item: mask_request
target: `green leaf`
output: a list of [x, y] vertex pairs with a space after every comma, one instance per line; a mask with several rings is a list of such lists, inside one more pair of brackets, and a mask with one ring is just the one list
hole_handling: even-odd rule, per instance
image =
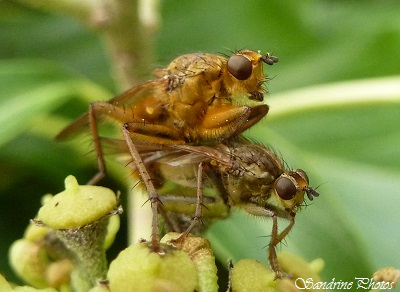
[[[48, 115], [73, 97], [79, 96], [84, 99], [92, 101], [93, 95], [102, 98], [111, 96], [108, 92], [102, 89], [88, 80], [84, 79], [77, 74], [73, 74], [61, 66], [44, 61], [26, 60], [0, 61], [0, 88], [4, 88], [0, 100], [0, 124], [3, 125], [0, 129], [0, 146], [11, 140], [32, 127], [32, 120]], [[45, 131], [52, 125], [47, 125]]]

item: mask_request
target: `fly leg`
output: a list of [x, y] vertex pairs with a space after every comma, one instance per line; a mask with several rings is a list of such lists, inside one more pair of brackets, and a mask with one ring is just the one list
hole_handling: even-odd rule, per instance
[[272, 215], [273, 223], [272, 231], [271, 235], [271, 239], [268, 250], [268, 256], [269, 262], [273, 271], [275, 272], [275, 279], [280, 278], [282, 278], [283, 274], [282, 274], [280, 266], [277, 259], [276, 249], [275, 249], [277, 244], [278, 244], [277, 240], [278, 234], [277, 220], [277, 216], [275, 214], [273, 217]]
[[99, 137], [96, 118], [95, 115], [95, 108], [92, 103], [90, 106], [89, 111], [89, 122], [92, 135], [93, 138], [94, 148], [97, 155], [98, 165], [99, 169], [97, 173], [92, 179], [87, 182], [87, 184], [92, 185], [94, 185], [102, 179], [105, 175], [107, 170], [106, 171], [106, 166], [104, 158], [104, 156], [100, 142]]
[[289, 218], [290, 222], [288, 226], [280, 233], [278, 233], [278, 218], [275, 212], [272, 211], [251, 203], [247, 203], [240, 206], [249, 213], [258, 216], [267, 217], [271, 217], [273, 222], [271, 235], [271, 239], [268, 248], [268, 258], [270, 265], [272, 269], [275, 273], [275, 279], [279, 278], [286, 277], [290, 278], [291, 276], [287, 274], [282, 271], [277, 258], [276, 250], [276, 246], [285, 238], [292, 228], [294, 224], [294, 217], [292, 216]]
[[271, 239], [268, 250], [268, 256], [270, 264], [272, 269], [275, 273], [275, 279], [285, 277], [291, 278], [291, 275], [288, 274], [282, 271], [281, 272], [281, 268], [277, 259], [276, 248], [277, 244], [279, 243], [285, 238], [292, 228], [294, 224], [294, 218], [293, 216], [290, 220], [290, 224], [279, 234], [278, 233], [278, 220], [276, 215], [274, 215], [273, 217], [272, 215], [273, 224], [271, 236]]
[[121, 122], [132, 119], [132, 113], [107, 102], [94, 102], [90, 104], [88, 113], [82, 116], [59, 133], [55, 138], [59, 140], [65, 140], [71, 137], [77, 132], [82, 131], [89, 126], [92, 136], [94, 145], [94, 149], [97, 156], [98, 164], [99, 169], [97, 173], [87, 184], [93, 185], [100, 181], [105, 175], [107, 170], [103, 152], [98, 128], [97, 124], [101, 116], [105, 116], [109, 119], [116, 122]]
[[[173, 128], [161, 125], [151, 124], [147, 124], [142, 121], [134, 121], [135, 119], [133, 112], [129, 109], [118, 107], [116, 105], [106, 102], [92, 102], [89, 107], [89, 111], [74, 122], [61, 131], [56, 137], [57, 140], [66, 140], [72, 137], [77, 133], [82, 132], [89, 127], [92, 135], [94, 145], [94, 149], [97, 157], [99, 169], [97, 173], [87, 184], [93, 185], [99, 182], [105, 175], [107, 171], [101, 140], [98, 128], [98, 122], [105, 117], [109, 120], [121, 124], [125, 124], [125, 128], [131, 132], [131, 137], [136, 140], [149, 142], [159, 144], [181, 144], [185, 143], [179, 138], [179, 133]], [[125, 123], [125, 121], [130, 121], [129, 123]]]
[[269, 112], [269, 108], [266, 104], [253, 107], [246, 106], [238, 107], [227, 106], [215, 109], [208, 110], [204, 118], [203, 124], [195, 131], [201, 131], [200, 136], [214, 139], [219, 137], [223, 140], [235, 135], [239, 134], [251, 127], [264, 117]]
[[167, 126], [148, 123], [143, 121], [141, 122], [130, 122], [126, 123], [124, 127], [129, 131], [132, 138], [136, 140], [149, 142], [157, 144], [170, 145], [182, 144], [185, 142], [180, 139], [180, 133], [176, 129]]
[[160, 252], [159, 232], [158, 211], [162, 204], [159, 197], [157, 192], [153, 184], [150, 176], [131, 138], [130, 133], [125, 124], [122, 130], [123, 134], [132, 157], [135, 164], [144, 183], [146, 187], [151, 205], [152, 211], [152, 232], [151, 241], [152, 247], [154, 252]]
[[290, 222], [288, 226], [277, 236], [276, 240], [276, 244], [280, 243], [288, 234], [291, 230], [294, 225], [295, 222], [294, 217], [289, 218]]
[[193, 217], [192, 218], [190, 226], [175, 240], [178, 241], [182, 239], [188, 235], [191, 231], [199, 222], [201, 220], [203, 203], [203, 164], [204, 163], [200, 162], [198, 167], [197, 182], [197, 199], [195, 213]]

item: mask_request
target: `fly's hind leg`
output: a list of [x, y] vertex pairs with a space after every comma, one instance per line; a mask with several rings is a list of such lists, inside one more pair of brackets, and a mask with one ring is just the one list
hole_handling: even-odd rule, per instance
[[97, 156], [99, 171], [87, 184], [93, 185], [100, 181], [105, 175], [107, 171], [103, 152], [97, 123], [99, 119], [102, 115], [106, 116], [111, 120], [118, 122], [123, 123], [123, 121], [131, 118], [130, 113], [109, 103], [105, 102], [92, 102], [90, 106], [88, 114], [88, 118], [94, 145], [94, 149]]
[[177, 241], [181, 240], [186, 237], [199, 222], [201, 220], [203, 204], [203, 163], [201, 162], [198, 167], [197, 182], [197, 199], [195, 213], [193, 217], [192, 218], [190, 226], [183, 232], [182, 233], [176, 240]]
[[126, 123], [124, 127], [129, 131], [132, 138], [136, 140], [144, 141], [157, 144], [173, 145], [178, 144], [182, 144], [185, 142], [181, 138], [180, 133], [174, 128], [163, 125], [153, 124], [144, 122], [130, 122]]
[[161, 203], [160, 199], [149, 174], [140, 156], [138, 151], [135, 146], [130, 135], [130, 133], [125, 124], [122, 130], [125, 139], [133, 160], [146, 187], [151, 205], [152, 211], [152, 233], [151, 240], [152, 248], [154, 252], [161, 252], [159, 238], [159, 230], [158, 213], [162, 203]]
[[[105, 160], [97, 123], [102, 116], [106, 116], [108, 120], [114, 121], [123, 125], [124, 129], [135, 139], [160, 144], [181, 144], [184, 142], [179, 139], [176, 130], [162, 125], [148, 124], [141, 122], [130, 122], [126, 123], [125, 121], [130, 121], [134, 118], [131, 112], [107, 102], [92, 102], [89, 107], [88, 118], [94, 145], [94, 149], [97, 156], [99, 171], [87, 184], [93, 185], [100, 181], [105, 175], [107, 171]], [[166, 138], [159, 137], [161, 134]]]
[[89, 113], [89, 122], [92, 135], [95, 152], [97, 156], [98, 164], [99, 169], [97, 173], [92, 179], [87, 182], [87, 184], [92, 185], [94, 185], [102, 179], [105, 175], [107, 171], [106, 168], [103, 151], [101, 145], [98, 132], [97, 121], [95, 113], [95, 103], [90, 104]]

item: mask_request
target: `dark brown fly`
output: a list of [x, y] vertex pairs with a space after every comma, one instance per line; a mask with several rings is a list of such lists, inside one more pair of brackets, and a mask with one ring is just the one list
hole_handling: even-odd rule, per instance
[[[250, 142], [240, 137], [212, 146], [201, 146], [181, 145], [159, 146], [143, 144], [136, 144], [139, 153], [147, 170], [152, 179], [152, 184], [162, 203], [159, 207], [159, 211], [165, 223], [165, 231], [183, 232], [182, 237], [190, 232], [198, 233], [214, 220], [228, 217], [232, 208], [240, 208], [253, 215], [272, 218], [273, 224], [268, 252], [269, 262], [277, 277], [284, 275], [279, 266], [276, 255], [275, 247], [285, 238], [292, 228], [295, 222], [295, 216], [305, 202], [305, 193], [310, 201], [319, 196], [318, 192], [309, 186], [309, 180], [306, 172], [300, 169], [289, 170], [282, 161], [270, 148]], [[127, 153], [126, 144], [122, 141], [108, 140], [104, 141], [122, 152]], [[278, 218], [283, 218], [290, 221], [284, 231], [278, 232]], [[132, 168], [137, 169], [136, 164], [131, 162]], [[196, 224], [201, 219], [205, 224]], [[127, 154], [126, 159], [131, 161], [131, 157]]]

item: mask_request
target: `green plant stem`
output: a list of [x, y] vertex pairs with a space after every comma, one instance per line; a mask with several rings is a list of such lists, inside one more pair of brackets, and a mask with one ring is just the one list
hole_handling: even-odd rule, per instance
[[360, 105], [391, 103], [398, 104], [400, 101], [400, 76], [392, 76], [394, 77], [375, 78], [324, 85], [310, 87], [297, 90], [280, 93], [275, 95], [269, 101], [269, 106], [275, 110], [268, 115], [269, 119], [298, 112], [303, 112], [308, 110], [319, 109], [323, 107], [331, 108], [336, 107], [350, 106], [355, 104]]
[[73, 259], [75, 262], [75, 270], [71, 276], [72, 286], [78, 291], [86, 291], [90, 288], [96, 285], [97, 281], [105, 278], [107, 270], [107, 265], [105, 253], [103, 246], [107, 231], [108, 218], [106, 218], [89, 225], [76, 230], [57, 230], [56, 233], [57, 236], [73, 254]]
[[94, 0], [88, 1], [70, 0], [18, 0], [18, 2], [30, 7], [36, 8], [45, 11], [62, 14], [75, 18], [87, 27], [98, 32], [103, 39], [110, 56], [110, 61], [116, 82], [120, 90], [124, 90], [140, 83], [145, 75], [142, 73], [151, 71], [149, 65], [153, 63], [153, 37], [158, 25], [158, 1], [134, 0]]
[[110, 1], [110, 5], [108, 13], [109, 22], [103, 33], [104, 38], [111, 57], [111, 61], [117, 82], [123, 90], [139, 83], [145, 75], [142, 73], [150, 71], [149, 64], [152, 64], [153, 56], [153, 41], [154, 27], [144, 25], [141, 21], [138, 13], [139, 9], [138, 1], [126, 0], [120, 0], [116, 1]]

